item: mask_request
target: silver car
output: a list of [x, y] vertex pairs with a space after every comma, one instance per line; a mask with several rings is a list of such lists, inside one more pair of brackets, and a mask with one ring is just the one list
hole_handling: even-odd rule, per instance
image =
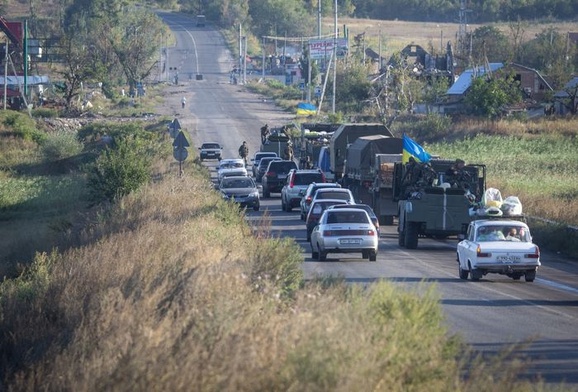
[[325, 261], [328, 253], [361, 253], [363, 258], [372, 261], [376, 261], [378, 250], [378, 233], [367, 212], [358, 208], [340, 208], [338, 209], [328, 209], [323, 212], [318, 224], [314, 227], [311, 237], [312, 258], [316, 259], [320, 261]]

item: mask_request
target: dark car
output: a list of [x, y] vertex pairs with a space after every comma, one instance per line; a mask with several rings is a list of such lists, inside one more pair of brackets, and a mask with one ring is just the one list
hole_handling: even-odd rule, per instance
[[356, 204], [352, 205], [338, 205], [329, 207], [332, 209], [335, 208], [337, 209], [342, 208], [357, 208], [365, 210], [368, 214], [377, 231], [379, 237], [380, 231], [379, 220], [371, 206], [370, 206], [366, 204]]
[[300, 210], [301, 220], [305, 221], [310, 206], [315, 194], [319, 189], [324, 188], [341, 188], [341, 185], [337, 183], [329, 183], [326, 182], [322, 183], [313, 183], [308, 186], [306, 190], [302, 191], [302, 197], [300, 203]]
[[285, 184], [288, 173], [293, 169], [298, 169], [297, 165], [294, 161], [288, 160], [281, 160], [279, 161], [271, 161], [268, 166], [265, 173], [262, 178], [263, 195], [264, 199], [270, 197], [271, 192], [280, 193]]
[[350, 205], [346, 200], [332, 199], [325, 199], [323, 200], [318, 200], [313, 202], [310, 209], [306, 219], [307, 241], [310, 241], [312, 232], [314, 228], [318, 223], [321, 216], [326, 209], [331, 206], [341, 204]]
[[273, 152], [265, 151], [260, 151], [255, 153], [254, 158], [251, 159], [252, 165], [252, 171], [253, 177], [257, 178], [257, 172], [259, 164], [262, 158], [269, 157], [278, 157], [277, 153]]
[[231, 176], [229, 177], [224, 177], [219, 184], [219, 189], [224, 199], [230, 201], [238, 203], [241, 207], [254, 208], [252, 209], [259, 212], [260, 204], [259, 192], [255, 182], [251, 177], [245, 176]]
[[260, 183], [262, 180], [262, 178], [266, 171], [269, 163], [273, 160], [282, 160], [282, 158], [278, 157], [263, 157], [259, 162], [255, 177], [256, 182]]

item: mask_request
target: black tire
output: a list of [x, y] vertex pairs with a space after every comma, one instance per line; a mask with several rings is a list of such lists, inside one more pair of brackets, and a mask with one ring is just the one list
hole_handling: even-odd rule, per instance
[[285, 211], [287, 212], [291, 212], [293, 208], [290, 202], [288, 203], [286, 203], [286, 209]]
[[533, 282], [535, 279], [536, 275], [536, 271], [535, 270], [533, 271], [527, 271], [525, 274], [525, 281], [528, 282]]
[[399, 226], [398, 229], [398, 245], [401, 247], [405, 247], [405, 230], [399, 230]]
[[253, 208], [254, 211], [259, 211], [260, 207], [260, 205], [254, 205]]
[[469, 265], [470, 269], [470, 277], [472, 281], [478, 281], [482, 278], [483, 274], [479, 269], [472, 269], [471, 264]]
[[377, 257], [377, 252], [376, 252], [373, 250], [372, 249], [369, 253], [369, 261], [374, 262], [376, 261]]
[[418, 224], [415, 222], [408, 222], [406, 223], [405, 234], [405, 247], [408, 249], [416, 249], [418, 246]]
[[522, 275], [524, 274], [518, 273], [513, 273], [515, 274], [511, 274], [513, 275], [511, 276], [513, 280], [520, 280]]
[[459, 278], [463, 280], [467, 280], [469, 275], [469, 271], [461, 268], [461, 264], [458, 261], [459, 277]]
[[321, 249], [318, 253], [318, 261], [326, 261], [327, 257], [327, 252], [325, 251], [321, 251]]
[[362, 258], [364, 259], [368, 259], [370, 257], [369, 252], [369, 250], [362, 250]]
[[313, 250], [313, 246], [311, 246], [312, 250], [312, 259], [317, 260], [319, 256], [319, 253]]

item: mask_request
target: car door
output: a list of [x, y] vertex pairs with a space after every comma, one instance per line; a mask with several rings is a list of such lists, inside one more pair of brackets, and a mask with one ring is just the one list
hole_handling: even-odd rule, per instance
[[467, 231], [466, 235], [464, 239], [458, 243], [458, 260], [460, 263], [461, 268], [465, 270], [469, 269], [468, 262], [475, 254], [477, 250], [477, 245], [475, 242], [475, 232], [476, 228], [474, 224], [470, 224]]

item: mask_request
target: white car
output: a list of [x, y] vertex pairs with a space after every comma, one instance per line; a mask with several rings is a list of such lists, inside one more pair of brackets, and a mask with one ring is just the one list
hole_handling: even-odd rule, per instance
[[226, 159], [222, 159], [219, 164], [217, 168], [217, 178], [219, 183], [225, 176], [247, 176], [248, 173], [245, 165], [243, 159], [239, 158], [230, 158]]
[[361, 253], [363, 258], [372, 261], [376, 261], [378, 249], [378, 233], [366, 211], [358, 208], [341, 208], [337, 209], [328, 209], [324, 211], [318, 223], [314, 228], [311, 234], [311, 240], [312, 258], [316, 259], [320, 261], [325, 261], [328, 253]]
[[539, 247], [533, 243], [528, 226], [522, 221], [501, 218], [499, 219], [486, 219], [472, 221], [469, 225], [465, 239], [459, 242], [457, 246], [457, 259], [459, 267], [459, 278], [466, 280], [470, 276], [471, 280], [477, 281], [483, 276], [489, 273], [498, 273], [519, 280], [523, 275], [526, 282], [533, 282], [538, 268], [541, 264]]

